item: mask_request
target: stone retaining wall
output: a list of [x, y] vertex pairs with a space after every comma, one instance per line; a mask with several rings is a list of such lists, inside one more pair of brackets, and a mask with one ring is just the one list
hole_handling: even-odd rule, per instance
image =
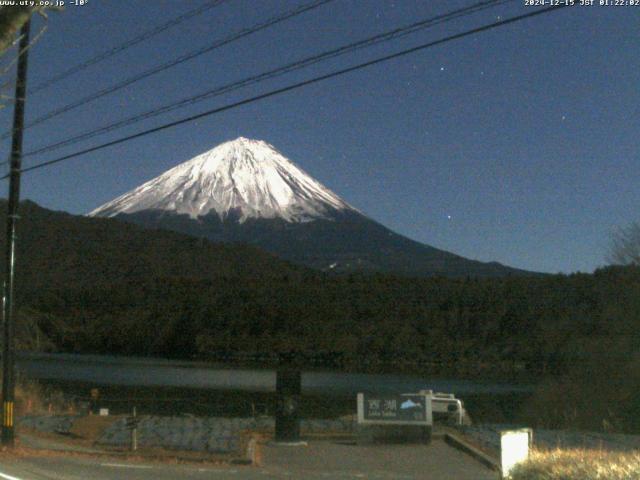
[[18, 425], [22, 426], [46, 433], [53, 433], [68, 434], [75, 420], [79, 416], [73, 415], [44, 415], [40, 416], [34, 415], [18, 418]]
[[[198, 417], [182, 417], [139, 416], [138, 419], [137, 434], [138, 445], [142, 447], [160, 447], [168, 449], [222, 453], [236, 452], [241, 446], [243, 431], [260, 431], [273, 432], [275, 424], [273, 417], [242, 418]], [[22, 417], [20, 425], [49, 433], [69, 433], [75, 420], [80, 416], [62, 415]], [[302, 434], [329, 433], [348, 433], [354, 431], [354, 419], [349, 417], [341, 419], [309, 419], [300, 421]], [[126, 418], [119, 418], [105, 429], [96, 443], [107, 446], [128, 447], [131, 441], [131, 430], [126, 427]]]

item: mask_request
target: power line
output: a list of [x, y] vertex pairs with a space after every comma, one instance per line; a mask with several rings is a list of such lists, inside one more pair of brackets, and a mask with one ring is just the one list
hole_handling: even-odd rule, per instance
[[206, 91], [197, 95], [187, 97], [181, 100], [156, 108], [92, 130], [86, 131], [72, 137], [47, 145], [26, 153], [25, 156], [33, 156], [51, 151], [80, 142], [96, 136], [105, 133], [190, 105], [251, 85], [256, 84], [329, 59], [384, 42], [396, 39], [419, 31], [423, 29], [503, 4], [515, 0], [485, 0], [473, 5], [423, 20], [352, 43], [302, 59], [278, 68], [212, 89]]
[[[128, 78], [116, 84], [87, 95], [76, 101], [51, 111], [26, 124], [25, 129], [41, 124], [46, 121], [122, 89], [144, 79], [221, 47], [257, 32], [333, 1], [335, 0], [315, 0], [307, 4], [300, 6], [248, 28], [242, 30], [212, 44], [180, 56], [170, 61]], [[11, 131], [1, 134], [0, 139], [4, 139], [11, 135]]]
[[[47, 167], [61, 162], [132, 140], [151, 134], [245, 105], [326, 80], [340, 76], [371, 66], [375, 65], [455, 40], [530, 18], [564, 8], [569, 5], [562, 5], [549, 7], [496, 22], [472, 29], [395, 53], [316, 77], [233, 103], [178, 120], [93, 147], [82, 150], [22, 169], [25, 172]], [[8, 178], [5, 174], [0, 180]]]
[[32, 94], [45, 89], [74, 74], [111, 57], [140, 43], [203, 13], [224, 3], [229, 0], [209, 0], [208, 2], [175, 18], [144, 32], [137, 36], [123, 43], [101, 53], [62, 72], [38, 84], [31, 89], [29, 89], [29, 93]]

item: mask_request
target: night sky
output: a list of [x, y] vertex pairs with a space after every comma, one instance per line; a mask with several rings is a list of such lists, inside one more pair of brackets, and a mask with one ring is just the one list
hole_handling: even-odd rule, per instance
[[[23, 174], [22, 195], [47, 208], [82, 214], [222, 142], [241, 136], [265, 140], [363, 213], [412, 239], [471, 258], [545, 272], [591, 271], [604, 264], [612, 229], [639, 220], [640, 6], [599, 6], [567, 8], [452, 42], [81, 157], [50, 167]], [[478, 0], [336, 0], [326, 5], [173, 68], [25, 131], [26, 152], [146, 110], [360, 39], [474, 3]], [[224, 4], [28, 97], [26, 121], [300, 4], [304, 0], [228, 0]], [[32, 86], [206, 2], [199, 0], [89, 0], [87, 6], [66, 6], [65, 11], [33, 20], [33, 34], [48, 27], [30, 53], [28, 84]], [[222, 96], [45, 155], [25, 157], [26, 166], [328, 72], [538, 8], [525, 6], [523, 0], [517, 1]], [[11, 128], [11, 104], [0, 112], [2, 131]], [[1, 58], [5, 67], [15, 55], [14, 49]], [[12, 81], [15, 69], [8, 69], [1, 82]], [[9, 140], [2, 141], [2, 156], [7, 159]], [[12, 88], [3, 88], [3, 95], [13, 95]]]

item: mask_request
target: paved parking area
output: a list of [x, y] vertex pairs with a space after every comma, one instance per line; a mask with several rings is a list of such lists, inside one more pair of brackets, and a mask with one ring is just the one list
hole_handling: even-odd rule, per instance
[[271, 474], [274, 478], [337, 479], [351, 479], [408, 480], [412, 479], [431, 480], [453, 479], [460, 480], [497, 480], [498, 473], [489, 469], [474, 459], [439, 440], [434, 440], [428, 445], [370, 445], [364, 446], [332, 441], [312, 441], [306, 446], [284, 446], [269, 444], [263, 445], [259, 448], [263, 472]]
[[102, 455], [54, 455], [45, 452], [26, 455], [10, 455], [6, 454], [0, 456], [0, 479], [17, 480], [115, 480], [125, 479], [136, 480], [211, 479], [230, 480], [303, 479], [308, 480], [331, 479], [341, 480], [358, 479], [385, 480], [497, 480], [497, 472], [490, 470], [474, 459], [439, 440], [435, 440], [429, 445], [372, 445], [364, 446], [329, 440], [319, 441], [314, 440], [303, 446], [287, 446], [268, 444], [258, 445], [257, 452], [258, 466], [165, 463], [123, 458], [109, 458]]

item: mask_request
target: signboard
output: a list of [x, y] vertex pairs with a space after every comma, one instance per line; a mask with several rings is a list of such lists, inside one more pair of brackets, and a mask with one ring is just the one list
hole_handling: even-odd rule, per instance
[[432, 416], [431, 399], [428, 395], [414, 394], [375, 394], [359, 393], [357, 398], [358, 404], [358, 423], [366, 425], [371, 424], [383, 425], [387, 424], [392, 425], [407, 425], [432, 426]]

